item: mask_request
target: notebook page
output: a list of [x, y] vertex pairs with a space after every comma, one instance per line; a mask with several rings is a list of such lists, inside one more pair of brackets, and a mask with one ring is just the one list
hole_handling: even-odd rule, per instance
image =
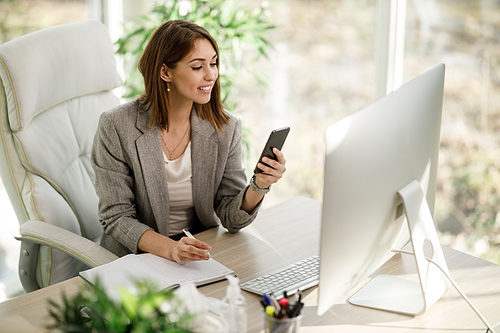
[[170, 279], [142, 259], [140, 255], [129, 254], [107, 264], [103, 265], [84, 271], [80, 272], [80, 275], [89, 282], [94, 284], [98, 278], [102, 288], [108, 295], [115, 299], [120, 299], [119, 292], [120, 288], [132, 290], [135, 288], [135, 281], [149, 281], [155, 284], [158, 290], [166, 288], [174, 284]]
[[168, 276], [168, 280], [181, 284], [188, 282], [195, 282], [195, 284], [204, 284], [223, 279], [228, 274], [233, 274], [234, 272], [225, 266], [221, 264], [212, 258], [207, 261], [199, 261], [189, 262], [182, 265], [172, 261], [148, 253], [139, 255], [142, 259], [166, 276]]

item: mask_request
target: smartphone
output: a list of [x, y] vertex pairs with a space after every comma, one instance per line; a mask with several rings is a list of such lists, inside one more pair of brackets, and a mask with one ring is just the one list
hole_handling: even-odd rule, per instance
[[272, 131], [270, 134], [265, 146], [261, 154], [258, 162], [254, 170], [255, 174], [264, 172], [257, 167], [258, 163], [262, 163], [267, 165], [261, 161], [264, 156], [275, 160], [277, 159], [276, 155], [272, 151], [273, 148], [278, 148], [276, 149], [281, 150], [283, 146], [288, 134], [290, 130], [290, 127], [284, 127]]

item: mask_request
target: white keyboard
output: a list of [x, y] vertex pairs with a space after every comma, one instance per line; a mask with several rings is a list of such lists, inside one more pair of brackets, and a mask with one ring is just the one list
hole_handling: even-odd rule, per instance
[[305, 290], [318, 284], [319, 280], [319, 256], [313, 256], [297, 262], [286, 267], [253, 279], [247, 282], [240, 284], [241, 289], [261, 295], [266, 294], [268, 295], [272, 293], [278, 297], [280, 297], [285, 290], [289, 296], [300, 290]]

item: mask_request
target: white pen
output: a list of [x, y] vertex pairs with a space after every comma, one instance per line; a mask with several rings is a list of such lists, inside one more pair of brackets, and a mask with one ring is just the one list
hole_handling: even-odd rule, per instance
[[[190, 232], [189, 230], [184, 228], [183, 231], [187, 237], [188, 237], [192, 239], [196, 239]], [[209, 256], [209, 258], [212, 258], [210, 253], [208, 250], [207, 252]]]

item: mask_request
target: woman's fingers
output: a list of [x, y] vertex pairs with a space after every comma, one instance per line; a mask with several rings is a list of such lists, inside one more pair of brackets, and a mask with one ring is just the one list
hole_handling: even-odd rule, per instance
[[[266, 181], [270, 184], [274, 184], [280, 179], [281, 179], [286, 170], [286, 160], [282, 152], [275, 147], [273, 151], [277, 158], [277, 161], [266, 157], [263, 158], [263, 163], [259, 163], [258, 167], [264, 172], [257, 174], [257, 177], [261, 178], [261, 183]], [[267, 165], [262, 164], [266, 163]]]
[[208, 252], [211, 248], [209, 245], [199, 240], [193, 239], [186, 237], [184, 237], [179, 240], [175, 250], [176, 254], [175, 259], [177, 263], [183, 264], [191, 261], [208, 260], [209, 256]]
[[273, 148], [273, 153], [277, 156], [277, 160], [280, 164], [284, 166], [286, 164], [286, 160], [283, 153], [279, 150], [277, 148]]

